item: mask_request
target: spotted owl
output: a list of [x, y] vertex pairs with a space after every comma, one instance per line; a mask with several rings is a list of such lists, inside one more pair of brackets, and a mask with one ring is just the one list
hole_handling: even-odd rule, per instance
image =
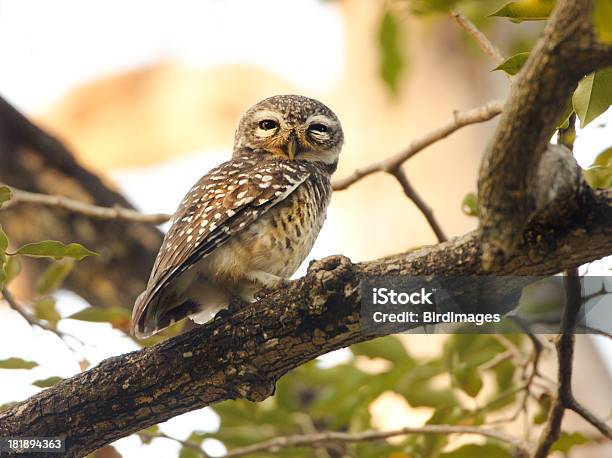
[[139, 338], [147, 337], [188, 315], [198, 322], [206, 322], [236, 297], [244, 301], [252, 301], [259, 289], [279, 287], [296, 271], [310, 251], [323, 224], [331, 194], [331, 176], [336, 169], [343, 141], [343, 133], [339, 120], [329, 108], [317, 100], [297, 95], [277, 95], [261, 101], [249, 109], [240, 117], [234, 138], [232, 159], [214, 168], [197, 182], [185, 196], [174, 215], [153, 268], [145, 291], [138, 298], [133, 309], [132, 333]]

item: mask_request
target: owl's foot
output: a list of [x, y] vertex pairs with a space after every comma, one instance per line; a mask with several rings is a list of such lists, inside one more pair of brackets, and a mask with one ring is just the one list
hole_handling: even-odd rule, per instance
[[259, 300], [264, 296], [276, 290], [288, 287], [289, 284], [289, 280], [279, 276], [263, 271], [254, 271], [248, 273], [248, 278], [255, 292], [253, 294], [254, 299]]
[[265, 285], [260, 289], [259, 289], [255, 295], [255, 298], [258, 300], [269, 294], [276, 291], [280, 289], [288, 288], [290, 284], [290, 280], [285, 279], [280, 277], [276, 277], [278, 278], [273, 282], [271, 282]]
[[245, 300], [242, 298], [238, 296], [231, 296], [229, 302], [228, 308], [225, 310], [231, 313], [234, 313], [240, 310], [249, 304], [250, 302]]
[[231, 316], [233, 312], [228, 308], [222, 308], [215, 314], [212, 321], [222, 320], [227, 318]]

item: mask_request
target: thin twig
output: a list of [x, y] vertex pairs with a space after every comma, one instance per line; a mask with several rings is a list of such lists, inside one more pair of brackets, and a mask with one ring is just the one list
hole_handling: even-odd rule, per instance
[[513, 353], [509, 351], [505, 351], [497, 354], [497, 355], [485, 363], [478, 367], [479, 372], [484, 372], [493, 369], [502, 363], [508, 360], [513, 360]]
[[357, 181], [368, 175], [378, 172], [388, 172], [396, 168], [425, 148], [438, 141], [448, 136], [452, 133], [465, 126], [487, 121], [498, 115], [502, 110], [505, 102], [501, 100], [493, 100], [488, 102], [484, 105], [467, 111], [456, 111], [451, 119], [441, 126], [431, 131], [422, 137], [412, 141], [407, 148], [398, 153], [383, 160], [372, 163], [361, 168], [356, 169], [352, 174], [340, 179], [334, 180], [333, 185], [333, 189], [337, 191], [346, 189]]
[[492, 337], [501, 345], [508, 351], [512, 353], [514, 358], [518, 364], [522, 364], [524, 362], [525, 358], [520, 349], [517, 345], [504, 335], [502, 334], [493, 334]]
[[612, 429], [596, 416], [575, 400], [572, 389], [572, 379], [575, 335], [574, 331], [582, 303], [580, 278], [577, 268], [567, 270], [564, 277], [566, 290], [566, 303], [561, 324], [561, 333], [557, 338], [555, 346], [557, 351], [558, 367], [558, 388], [544, 429], [532, 456], [534, 458], [546, 458], [553, 444], [560, 436], [562, 420], [566, 409], [571, 409], [596, 428], [607, 438], [612, 439]]
[[405, 173], [401, 167], [396, 167], [396, 168], [388, 172], [396, 178], [402, 187], [405, 194], [417, 207], [425, 217], [440, 243], [446, 241], [447, 237], [435, 217], [432, 210], [416, 191], [409, 181]]
[[[291, 416], [299, 426], [302, 434], [313, 434], [319, 432], [316, 427], [314, 423], [313, 419], [310, 415], [303, 412], [296, 412]], [[314, 458], [330, 458], [330, 455], [325, 447], [321, 446], [319, 447], [313, 447], [314, 454]], [[343, 456], [342, 451], [338, 450], [339, 456]]]
[[601, 434], [608, 438], [612, 440], [612, 428], [582, 405], [572, 396], [568, 403], [567, 408], [573, 411], [582, 417], [586, 421], [599, 430]]
[[[554, 384], [555, 382], [547, 378], [539, 372], [539, 365], [542, 354], [545, 349], [544, 345], [536, 335], [531, 331], [526, 323], [515, 316], [513, 320], [529, 338], [533, 347], [533, 352], [529, 358], [518, 364], [522, 367], [522, 379], [526, 380], [525, 389], [522, 399], [514, 417], [517, 418], [520, 411], [524, 412], [526, 420], [528, 417], [528, 402], [529, 398], [537, 399], [532, 392], [532, 387], [535, 383], [537, 377]], [[540, 387], [545, 393], [550, 394], [550, 387]], [[530, 431], [527, 424], [525, 424], [527, 435]], [[528, 370], [531, 365], [531, 371]]]
[[[465, 126], [487, 121], [498, 115], [503, 109], [504, 101], [498, 100], [492, 100], [482, 106], [466, 111], [455, 111], [452, 118], [443, 125], [411, 143], [406, 149], [381, 161], [372, 163], [362, 168], [356, 169], [350, 176], [333, 181], [333, 189], [337, 191], [345, 189], [366, 176], [379, 171], [390, 172], [398, 167], [404, 162], [425, 148]], [[172, 215], [164, 214], [150, 214], [146, 215], [134, 210], [121, 207], [105, 207], [89, 204], [62, 196], [41, 194], [25, 191], [10, 186], [12, 193], [12, 199], [3, 204], [3, 209], [19, 203], [28, 203], [60, 208], [91, 217], [101, 219], [123, 220], [135, 222], [154, 224], [160, 224], [169, 220]]]
[[172, 215], [164, 214], [143, 214], [135, 210], [117, 206], [113, 207], [105, 207], [83, 203], [83, 202], [62, 196], [42, 194], [22, 190], [9, 186], [12, 193], [11, 199], [3, 204], [3, 209], [19, 203], [28, 203], [53, 207], [60, 208], [91, 217], [100, 219], [121, 220], [152, 224], [162, 224], [170, 219]]
[[230, 450], [223, 458], [233, 458], [250, 455], [257, 452], [268, 451], [273, 452], [283, 448], [303, 446], [311, 447], [317, 444], [329, 442], [335, 442], [350, 443], [382, 440], [391, 437], [408, 434], [471, 434], [485, 436], [510, 444], [516, 451], [517, 456], [527, 456], [527, 445], [514, 437], [493, 429], [458, 425], [426, 425], [421, 427], [408, 427], [390, 431], [368, 431], [356, 433], [338, 432], [323, 432], [311, 434], [297, 435], [278, 437], [252, 445]]
[[14, 297], [7, 288], [2, 288], [2, 295], [10, 307], [12, 309], [18, 313], [31, 327], [38, 327], [46, 331], [48, 331], [58, 336], [72, 351], [76, 351], [66, 340], [66, 338], [71, 338], [83, 345], [85, 345], [85, 343], [73, 335], [65, 333], [59, 330], [45, 324], [35, 319], [16, 301]]
[[166, 434], [162, 432], [156, 432], [154, 433], [145, 431], [141, 431], [136, 434], [142, 438], [153, 439], [165, 439], [173, 441], [181, 445], [194, 451], [199, 454], [202, 458], [209, 458], [210, 456], [199, 446], [191, 442], [182, 440]]
[[501, 64], [505, 59], [497, 47], [487, 38], [485, 34], [478, 29], [468, 18], [458, 11], [452, 11], [451, 15], [460, 27], [466, 31], [475, 41], [481, 49], [484, 52], [492, 58], [497, 65]]

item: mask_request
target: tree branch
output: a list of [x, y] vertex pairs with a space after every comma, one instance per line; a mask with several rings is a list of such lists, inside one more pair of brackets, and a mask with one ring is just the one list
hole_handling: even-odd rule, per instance
[[497, 47], [487, 38], [485, 34], [478, 29], [465, 15], [457, 11], [452, 11], [451, 15], [458, 25], [468, 33], [474, 40], [485, 54], [489, 55], [497, 65], [501, 64], [505, 59]]
[[553, 444], [560, 436], [562, 420], [566, 409], [573, 410], [599, 430], [606, 437], [612, 440], [612, 429], [583, 406], [577, 402], [573, 394], [572, 383], [574, 348], [575, 337], [574, 332], [582, 303], [580, 278], [577, 267], [566, 270], [565, 277], [566, 301], [561, 326], [561, 334], [557, 336], [555, 347], [557, 352], [558, 369], [557, 374], [558, 383], [557, 392], [551, 407], [545, 428], [542, 432], [538, 443], [533, 453], [532, 458], [546, 458]]
[[584, 75], [596, 69], [612, 64], [612, 46], [605, 46], [595, 41], [592, 23], [593, 2], [589, 0], [560, 0], [551, 15], [543, 36], [535, 46], [523, 68], [515, 80], [499, 123], [486, 151], [481, 167], [478, 184], [483, 245], [483, 263], [488, 267], [497, 262], [502, 262], [520, 243], [523, 232], [534, 210], [534, 199], [532, 191], [537, 181], [538, 167], [562, 114], [570, 93]]
[[[136, 297], [144, 288], [163, 237], [162, 232], [148, 224], [136, 224], [118, 219], [94, 219], [65, 209], [60, 205], [52, 206], [28, 203], [22, 199], [22, 203], [0, 211], [0, 222], [14, 244], [19, 245], [37, 240], [52, 239], [67, 242], [79, 242], [99, 252], [99, 256], [84, 263], [66, 279], [64, 286], [82, 297], [92, 305], [131, 307]], [[62, 196], [60, 203], [70, 202], [65, 207], [73, 205], [102, 206], [114, 212], [115, 205], [127, 209], [133, 208], [123, 196], [106, 185], [101, 178], [81, 164], [63, 143], [34, 124], [0, 96], [0, 182], [24, 191]], [[26, 261], [26, 271], [35, 274], [40, 271], [40, 263]], [[38, 196], [20, 195], [25, 198]]]
[[7, 288], [3, 288], [1, 291], [3, 297], [8, 304], [10, 308], [19, 314], [30, 326], [39, 328], [54, 334], [62, 340], [72, 352], [76, 350], [67, 342], [66, 338], [71, 338], [83, 345], [86, 345], [83, 341], [72, 335], [66, 333], [47, 325], [32, 317], [14, 298]]
[[162, 432], [154, 432], [142, 431], [137, 434], [142, 438], [150, 440], [155, 439], [164, 439], [172, 441], [177, 443], [184, 447], [188, 448], [192, 450], [199, 456], [203, 458], [209, 458], [209, 455], [198, 445], [193, 443], [188, 440], [183, 440], [173, 437]]
[[405, 173], [401, 167], [398, 167], [388, 172], [395, 177], [400, 184], [406, 196], [414, 203], [424, 216], [435, 234], [439, 242], [443, 242], [447, 240], [447, 238], [439, 223], [435, 217], [432, 210], [416, 191], [408, 179]]
[[[61, 435], [65, 437], [69, 457], [82, 456], [108, 443], [185, 412], [229, 399], [242, 398], [259, 401], [271, 395], [277, 379], [294, 368], [325, 353], [372, 338], [360, 330], [360, 282], [370, 276], [391, 275], [484, 275], [478, 232], [474, 232], [438, 245], [355, 265], [343, 257], [333, 257], [312, 263], [305, 278], [294, 281], [285, 289], [274, 292], [232, 314], [149, 348], [105, 360], [98, 366], [59, 383], [0, 413], [0, 436]], [[573, 225], [557, 230], [533, 228], [523, 245], [502, 265], [495, 267], [488, 273], [494, 275], [547, 275], [612, 254], [612, 191], [595, 192], [581, 213], [575, 216]]]
[[83, 202], [62, 196], [54, 195], [50, 195], [25, 191], [9, 186], [12, 193], [11, 199], [3, 205], [2, 209], [6, 209], [16, 204], [22, 203], [26, 203], [58, 208], [66, 210], [86, 216], [98, 219], [115, 220], [152, 224], [162, 224], [170, 219], [172, 215], [164, 214], [144, 214], [132, 209], [119, 206], [109, 207], [105, 207], [83, 203]]
[[309, 434], [278, 437], [252, 445], [231, 450], [222, 458], [236, 458], [264, 451], [277, 451], [283, 448], [303, 446], [313, 447], [319, 444], [332, 443], [348, 443], [374, 441], [407, 434], [465, 434], [485, 436], [511, 445], [515, 451], [517, 456], [527, 456], [527, 450], [525, 444], [513, 437], [497, 430], [470, 426], [452, 425], [426, 425], [419, 427], [407, 427], [390, 431], [367, 431], [354, 433], [340, 432], [324, 432]]
[[455, 111], [452, 118], [443, 125], [431, 131], [427, 134], [420, 138], [412, 141], [407, 148], [400, 152], [383, 160], [375, 162], [361, 168], [356, 169], [353, 173], [346, 177], [334, 180], [333, 187], [335, 191], [344, 190], [359, 180], [367, 176], [376, 172], [388, 172], [396, 168], [425, 148], [438, 141], [448, 136], [459, 129], [468, 125], [487, 121], [498, 115], [503, 110], [504, 102], [499, 100], [492, 100], [482, 106], [466, 111]]

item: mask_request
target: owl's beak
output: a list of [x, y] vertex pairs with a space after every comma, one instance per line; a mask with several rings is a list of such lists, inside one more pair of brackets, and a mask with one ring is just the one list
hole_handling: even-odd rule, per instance
[[292, 131], [289, 136], [289, 138], [286, 147], [286, 153], [288, 157], [290, 160], [294, 160], [295, 157], [297, 153], [298, 147], [298, 141], [296, 137], [295, 132]]

